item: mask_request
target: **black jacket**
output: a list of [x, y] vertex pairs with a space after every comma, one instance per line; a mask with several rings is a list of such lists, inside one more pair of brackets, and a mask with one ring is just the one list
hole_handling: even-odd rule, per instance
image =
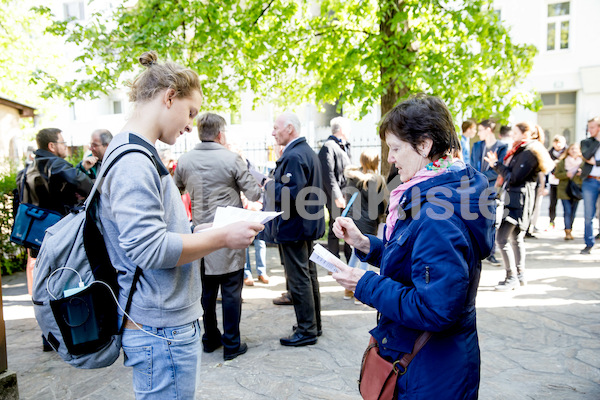
[[[581, 141], [580, 145], [581, 149], [582, 156], [585, 160], [589, 160], [593, 158], [597, 150], [600, 146], [600, 142], [594, 138], [590, 137]], [[582, 179], [586, 179], [589, 175], [593, 167], [594, 166], [585, 162], [582, 167], [582, 171], [581, 175]], [[600, 166], [600, 160], [596, 160], [596, 166]]]
[[28, 191], [35, 191], [36, 205], [48, 209], [53, 210], [65, 216], [73, 207], [79, 203], [81, 198], [87, 197], [91, 190], [93, 183], [90, 178], [63, 159], [46, 150], [38, 149], [35, 153], [35, 157], [34, 161], [27, 169], [29, 175], [32, 168], [37, 168], [41, 176], [47, 183], [47, 188], [45, 183], [39, 180], [36, 181], [33, 187], [22, 188], [22, 170], [16, 180], [20, 190], [25, 190], [24, 195], [24, 201], [28, 201]]
[[344, 175], [344, 169], [350, 165], [350, 143], [342, 144], [340, 140], [331, 134], [323, 145], [318, 154], [323, 176], [323, 188], [327, 196], [327, 205], [329, 208], [335, 199], [343, 197], [342, 190], [346, 185], [346, 179]]
[[386, 187], [384, 178], [373, 173], [363, 173], [361, 167], [350, 167], [345, 170], [345, 174], [347, 181], [346, 200], [349, 201], [352, 195], [357, 191], [360, 193], [351, 207], [351, 209], [347, 216], [352, 218], [358, 229], [364, 234], [368, 234], [377, 235], [378, 225], [385, 212], [387, 204], [385, 198], [390, 195], [386, 191]]
[[538, 158], [532, 149], [533, 143], [528, 145], [519, 147], [506, 167], [499, 161], [494, 168], [497, 173], [503, 177], [506, 184], [505, 189], [504, 205], [508, 212], [503, 219], [517, 225], [524, 231], [528, 228], [535, 202], [535, 194], [538, 175], [540, 168]]
[[285, 211], [282, 215], [267, 223], [260, 239], [276, 243], [304, 240], [315, 240], [323, 236], [325, 229], [322, 189], [322, 182], [321, 167], [316, 154], [307, 143], [305, 138], [301, 137], [286, 147], [281, 157], [276, 163], [273, 179], [265, 185], [264, 209], [268, 211]]

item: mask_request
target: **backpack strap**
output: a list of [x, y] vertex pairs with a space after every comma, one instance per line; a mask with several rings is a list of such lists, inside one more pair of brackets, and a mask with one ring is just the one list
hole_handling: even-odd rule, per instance
[[[169, 173], [160, 160], [156, 151], [152, 146], [135, 135], [129, 134], [129, 142], [118, 146], [108, 155], [107, 160], [114, 154], [117, 155], [103, 167], [84, 205], [86, 216], [86, 224], [91, 221], [94, 233], [89, 233], [92, 229], [83, 231], [91, 236], [95, 233], [99, 234], [94, 215], [95, 208], [99, 199], [99, 189], [108, 173], [118, 160], [127, 154], [135, 152], [144, 154], [151, 160], [159, 175], [163, 176]], [[136, 266], [124, 313], [128, 315], [137, 284], [142, 274], [142, 269]], [[87, 245], [86, 250], [89, 259], [91, 254], [96, 259], [103, 258], [110, 263], [110, 260], [106, 251], [99, 253], [95, 251], [87, 251]], [[124, 314], [121, 326], [118, 333], [122, 334], [126, 320], [126, 316]], [[115, 153], [124, 146], [131, 146], [117, 154]], [[94, 264], [91, 258], [89, 263]], [[104, 240], [100, 235], [100, 240]]]
[[[136, 267], [131, 287], [129, 292], [127, 301], [125, 309], [125, 314], [128, 314], [129, 312], [133, 297], [133, 295], [136, 289], [137, 283], [142, 273], [141, 267]], [[127, 317], [126, 315], [123, 315], [120, 328], [118, 334], [122, 334], [125, 324]]]
[[148, 157], [155, 167], [160, 176], [164, 175], [160, 167], [161, 165], [166, 171], [166, 168], [157, 162], [154, 154], [142, 146], [135, 143], [125, 143], [115, 148], [111, 153], [109, 157], [119, 149], [124, 146], [132, 146], [129, 148], [124, 150], [113, 158], [105, 167], [103, 166], [100, 176], [97, 179], [85, 203], [86, 210], [90, 208], [89, 206], [95, 201], [97, 200], [97, 195], [105, 178], [110, 170], [118, 160], [127, 154], [135, 152], [143, 154]]

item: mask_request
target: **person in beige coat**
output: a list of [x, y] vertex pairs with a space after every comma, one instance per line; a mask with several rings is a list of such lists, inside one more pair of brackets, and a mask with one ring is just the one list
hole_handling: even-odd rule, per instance
[[[250, 173], [244, 160], [237, 154], [225, 148], [225, 134], [226, 120], [215, 114], [207, 113], [198, 118], [199, 136], [202, 142], [189, 152], [181, 156], [175, 169], [174, 180], [179, 189], [189, 193], [192, 205], [192, 221], [194, 225], [213, 222], [217, 207], [242, 207], [240, 192], [244, 193], [249, 200], [254, 201], [260, 199], [261, 189], [257, 181]], [[204, 352], [210, 353], [223, 346], [225, 360], [230, 360], [247, 351], [247, 345], [241, 342], [239, 326], [241, 317], [242, 293], [244, 274], [245, 250], [221, 249], [206, 256], [201, 260], [203, 322], [205, 330], [202, 339]], [[223, 334], [219, 331], [216, 315], [216, 301], [219, 288], [221, 287], [223, 319]]]

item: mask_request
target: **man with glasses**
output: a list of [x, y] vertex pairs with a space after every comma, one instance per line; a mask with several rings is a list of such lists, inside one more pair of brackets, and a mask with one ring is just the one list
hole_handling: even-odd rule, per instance
[[[92, 180], [65, 160], [68, 154], [67, 143], [64, 139], [60, 130], [55, 128], [47, 128], [39, 131], [36, 136], [38, 148], [35, 152], [35, 157], [32, 163], [18, 174], [17, 179], [18, 190], [22, 195], [22, 202], [31, 204], [58, 212], [62, 215], [66, 215], [72, 208], [88, 196], [92, 187]], [[31, 285], [33, 281], [33, 270], [38, 251], [33, 249], [28, 249], [27, 273], [28, 287], [31, 295]], [[51, 347], [43, 337], [43, 351], [52, 351]], [[23, 183], [23, 173], [26, 173], [26, 179]]]
[[76, 168], [83, 172], [93, 180], [95, 180], [100, 169], [104, 154], [112, 138], [112, 134], [107, 129], [97, 129], [91, 135], [91, 141], [89, 147], [92, 154], [84, 159], [79, 163], [77, 164]]
[[[68, 154], [68, 148], [60, 130], [55, 128], [47, 128], [39, 131], [36, 137], [38, 148], [35, 153], [35, 158], [32, 164], [27, 169], [27, 176], [37, 176], [32, 183], [28, 178], [24, 194], [28, 194], [31, 203], [47, 209], [53, 210], [65, 215], [82, 200], [86, 198], [92, 187], [92, 180], [65, 160]], [[31, 174], [36, 167], [40, 174]]]

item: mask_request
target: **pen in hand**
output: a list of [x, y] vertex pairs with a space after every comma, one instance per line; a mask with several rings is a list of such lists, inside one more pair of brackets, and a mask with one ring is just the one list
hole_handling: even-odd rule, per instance
[[357, 197], [359, 193], [360, 192], [355, 192], [350, 199], [346, 207], [343, 211], [341, 215], [342, 217], [346, 217], [353, 203]]

